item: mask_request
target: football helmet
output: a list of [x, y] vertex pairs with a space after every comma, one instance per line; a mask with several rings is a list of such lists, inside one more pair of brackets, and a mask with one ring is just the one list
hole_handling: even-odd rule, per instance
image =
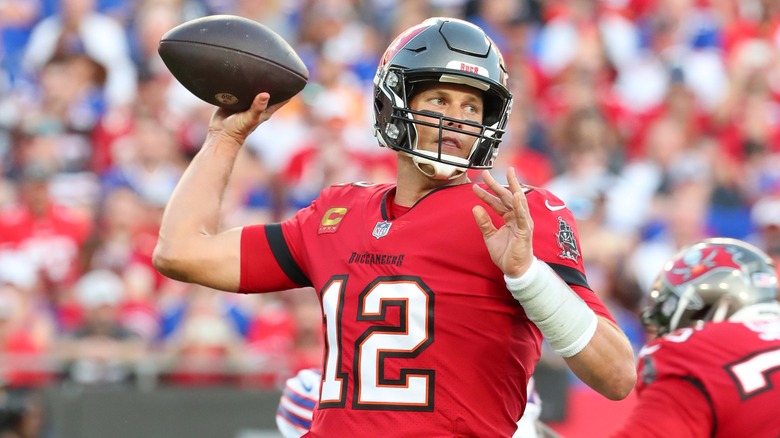
[[664, 335], [680, 328], [692, 326], [709, 321], [719, 322], [730, 318], [737, 312], [748, 306], [761, 303], [777, 303], [778, 287], [776, 268], [772, 259], [758, 248], [740, 240], [728, 238], [709, 238], [687, 246], [667, 262], [654, 284], [649, 295], [649, 304], [642, 313], [642, 321], [648, 329], [658, 335]]
[[[452, 179], [462, 174], [469, 168], [484, 169], [492, 167], [512, 106], [512, 96], [508, 88], [508, 77], [503, 58], [495, 44], [478, 26], [459, 19], [436, 17], [410, 28], [397, 37], [388, 47], [381, 60], [374, 79], [374, 133], [381, 145], [410, 155], [418, 169], [428, 176], [437, 179]], [[484, 93], [484, 111], [482, 124], [454, 119], [428, 112], [417, 112], [408, 108], [416, 88], [422, 82], [456, 83], [474, 87]], [[441, 139], [446, 130], [474, 136], [475, 140], [466, 159], [441, 153]], [[439, 152], [417, 149], [417, 124], [439, 128]], [[479, 134], [447, 126], [448, 122], [475, 127], [480, 130]], [[438, 123], [426, 122], [414, 117], [438, 118]]]

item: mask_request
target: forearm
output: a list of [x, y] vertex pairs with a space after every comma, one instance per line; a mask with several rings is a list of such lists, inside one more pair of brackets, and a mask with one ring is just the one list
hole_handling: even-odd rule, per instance
[[208, 136], [203, 146], [193, 159], [181, 178], [166, 207], [161, 226], [161, 237], [184, 237], [196, 234], [215, 234], [219, 229], [219, 211], [232, 169], [241, 147], [234, 138], [214, 133]]
[[224, 109], [219, 109], [213, 114], [205, 142], [188, 167], [169, 201], [163, 216], [158, 242], [154, 252], [153, 261], [156, 268], [165, 275], [173, 279], [199, 284], [216, 289], [234, 291], [239, 290], [241, 267], [240, 263], [242, 228], [223, 231], [219, 230], [220, 213], [222, 201], [234, 163], [247, 136], [286, 102], [268, 107], [269, 93], [261, 93], [256, 96], [250, 108], [244, 112], [232, 113]]
[[564, 358], [569, 367], [579, 379], [595, 390], [609, 399], [618, 400], [625, 398], [633, 388], [636, 380], [636, 373], [632, 347], [624, 334], [611, 322], [605, 318], [598, 316], [598, 324], [595, 333], [584, 349], [576, 355]]
[[222, 200], [226, 189], [233, 166], [241, 146], [234, 138], [216, 133], [211, 133], [184, 173], [167, 204], [162, 219], [157, 246], [155, 250], [155, 265], [166, 275], [183, 280], [183, 271], [188, 267], [176, 265], [202, 253], [192, 247], [197, 245], [198, 240], [205, 239], [218, 233]]
[[621, 399], [628, 395], [633, 387], [635, 380], [633, 353], [629, 343], [623, 332], [606, 319], [597, 316], [591, 308], [564, 282], [544, 262], [534, 259], [526, 272], [520, 277], [505, 277], [508, 289], [523, 307], [527, 316], [540, 330], [552, 348], [566, 359], [567, 363], [579, 378], [603, 395], [611, 399]]

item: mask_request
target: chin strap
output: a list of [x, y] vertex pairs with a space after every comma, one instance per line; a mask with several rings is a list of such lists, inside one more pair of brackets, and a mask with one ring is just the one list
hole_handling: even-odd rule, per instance
[[[464, 174], [467, 169], [452, 165], [439, 162], [434, 160], [439, 155], [435, 152], [422, 150], [417, 150], [416, 152], [432, 157], [430, 158], [423, 157], [416, 155], [408, 154], [412, 159], [416, 167], [425, 175], [430, 178], [437, 180], [452, 180]], [[450, 155], [442, 154], [442, 158], [448, 161], [462, 164], [468, 166], [468, 160]]]

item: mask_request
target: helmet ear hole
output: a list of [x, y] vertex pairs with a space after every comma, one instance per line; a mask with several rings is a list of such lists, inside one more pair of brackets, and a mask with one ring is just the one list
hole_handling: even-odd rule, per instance
[[711, 319], [711, 313], [715, 310], [714, 306], [708, 306], [690, 314], [689, 319], [692, 321], [696, 321], [707, 320]]

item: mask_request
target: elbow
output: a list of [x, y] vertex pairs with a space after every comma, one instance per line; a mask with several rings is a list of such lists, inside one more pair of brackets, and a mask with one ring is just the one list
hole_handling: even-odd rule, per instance
[[607, 398], [614, 401], [624, 400], [632, 391], [636, 384], [637, 378], [637, 374], [632, 360], [628, 363], [620, 366], [615, 371], [607, 390], [602, 394]]
[[166, 277], [177, 280], [186, 280], [182, 275], [183, 270], [181, 267], [183, 263], [183, 258], [176, 255], [176, 251], [169, 244], [165, 244], [162, 239], [159, 239], [154, 249], [152, 256], [152, 263], [154, 267], [158, 272]]

